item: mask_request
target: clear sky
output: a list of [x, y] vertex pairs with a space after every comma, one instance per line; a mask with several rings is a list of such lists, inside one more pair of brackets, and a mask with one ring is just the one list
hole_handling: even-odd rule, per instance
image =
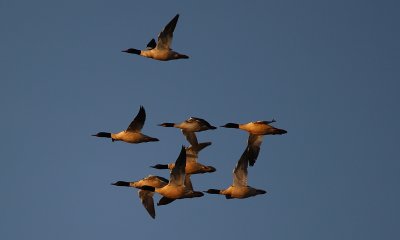
[[[399, 2], [395, 1], [308, 0], [250, 1], [114, 1], [107, 0], [69, 1], [40, 0], [34, 1], [0, 0], [0, 107], [1, 111], [0, 210], [0, 238], [9, 240], [20, 239], [170, 239], [301, 239], [308, 240], [333, 239], [400, 239], [399, 146], [400, 59]], [[155, 164], [175, 161], [185, 140], [179, 130], [159, 127], [158, 123], [184, 120], [190, 116], [202, 117], [217, 127], [226, 123], [276, 119], [274, 126], [288, 130], [286, 135], [265, 137], [257, 164], [249, 170], [249, 185], [267, 190], [268, 194], [242, 200], [226, 200], [223, 196], [207, 195], [202, 198], [177, 201], [169, 205], [156, 208], [157, 218], [152, 220], [139, 202], [136, 190], [112, 186], [112, 182], [119, 180], [137, 180], [152, 173], [168, 177], [168, 172], [148, 167]], [[202, 152], [199, 160], [218, 169], [216, 173], [192, 176], [194, 188], [198, 190], [228, 187], [232, 181], [232, 171], [246, 144], [248, 134], [240, 130], [220, 128], [198, 134], [199, 141], [213, 141], [212, 145]], [[181, 14], [174, 35], [173, 49], [190, 56], [188, 60], [161, 62], [120, 52], [128, 48], [144, 48], [176, 13]], [[145, 107], [148, 116], [142, 132], [158, 138], [160, 142], [133, 145], [89, 136], [99, 131], [116, 132], [125, 129], [136, 114], [141, 104]]]

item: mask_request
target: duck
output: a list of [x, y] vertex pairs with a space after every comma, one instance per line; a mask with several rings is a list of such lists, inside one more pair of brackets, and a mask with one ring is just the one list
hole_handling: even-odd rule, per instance
[[204, 192], [211, 194], [216, 194], [225, 195], [226, 199], [242, 199], [251, 197], [267, 193], [265, 190], [254, 188], [248, 185], [248, 152], [246, 148], [238, 161], [233, 171], [233, 184], [227, 188], [223, 190], [215, 189], [209, 189]]
[[196, 138], [195, 132], [199, 132], [209, 130], [215, 130], [216, 128], [217, 127], [211, 125], [210, 123], [205, 120], [201, 118], [195, 117], [189, 117], [188, 119], [182, 122], [178, 123], [173, 123], [167, 122], [159, 124], [159, 126], [168, 127], [180, 128], [183, 134], [186, 138], [189, 143], [193, 146], [197, 145], [198, 143], [197, 136]]
[[[202, 192], [195, 191], [193, 190], [193, 186], [190, 178], [191, 176], [191, 174], [185, 174], [185, 179], [184, 181], [185, 187], [187, 191], [192, 192], [191, 194], [184, 197], [182, 198], [189, 198], [200, 197], [204, 195]], [[168, 204], [176, 200], [177, 199], [173, 199], [163, 196], [159, 201], [157, 204], [157, 206], [167, 205]]]
[[[211, 145], [211, 142], [205, 142], [203, 143], [199, 143], [198, 145], [186, 147], [186, 162], [185, 173], [190, 175], [195, 174], [211, 173], [216, 171], [216, 168], [212, 166], [207, 166], [202, 164], [197, 161], [198, 159], [198, 154], [201, 150], [210, 145]], [[157, 164], [150, 167], [157, 169], [173, 169], [175, 165], [174, 163], [170, 163], [168, 164]]]
[[118, 181], [114, 183], [111, 184], [117, 186], [129, 187], [138, 188], [138, 194], [142, 204], [150, 216], [151, 216], [154, 220], [156, 215], [154, 205], [154, 200], [153, 198], [154, 192], [147, 190], [145, 190], [144, 186], [149, 186], [158, 188], [163, 187], [168, 184], [168, 180], [164, 178], [159, 176], [150, 175], [138, 181], [127, 182], [125, 181]]
[[117, 141], [123, 141], [123, 142], [135, 144], [145, 142], [152, 142], [159, 141], [159, 139], [145, 135], [141, 133], [141, 129], [143, 128], [146, 117], [145, 109], [141, 105], [138, 113], [134, 119], [130, 124], [127, 129], [118, 133], [100, 132], [96, 134], [91, 135], [97, 137], [111, 138], [112, 142]]
[[174, 51], [170, 48], [172, 44], [173, 37], [173, 33], [179, 18], [179, 14], [177, 14], [164, 28], [158, 35], [158, 41], [156, 44], [155, 38], [151, 39], [147, 45], [146, 49], [142, 50], [131, 48], [121, 51], [127, 53], [140, 55], [141, 56], [154, 59], [156, 60], [165, 61], [180, 59], [188, 59], [189, 56]]
[[254, 166], [259, 154], [264, 135], [280, 135], [288, 133], [286, 130], [273, 127], [269, 124], [276, 122], [273, 118], [272, 121], [258, 121], [246, 123], [247, 124], [228, 123], [220, 127], [231, 128], [235, 128], [244, 130], [250, 133], [247, 142], [247, 147], [249, 163], [250, 166]]
[[185, 175], [186, 159], [186, 150], [184, 146], [182, 146], [180, 153], [170, 174], [170, 178], [168, 184], [160, 188], [153, 187], [149, 186], [142, 186], [147, 190], [153, 191], [163, 196], [157, 204], [158, 206], [163, 205], [169, 204], [177, 199], [191, 198], [195, 198], [204, 196], [203, 192], [195, 191], [194, 192], [192, 184], [190, 180], [190, 175]]

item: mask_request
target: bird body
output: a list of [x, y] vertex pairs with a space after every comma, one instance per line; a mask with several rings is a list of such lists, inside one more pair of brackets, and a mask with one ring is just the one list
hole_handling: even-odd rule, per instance
[[172, 183], [160, 188], [156, 188], [155, 191], [165, 197], [172, 199], [176, 199], [183, 198], [188, 192], [188, 191], [185, 187], [185, 185], [178, 185]]
[[140, 132], [135, 132], [125, 131], [127, 130], [116, 133], [112, 133], [111, 136], [112, 140], [115, 141], [123, 141], [129, 143], [134, 143], [134, 144], [143, 142], [147, 142], [158, 141], [158, 139], [145, 135]]
[[271, 120], [273, 121], [258, 121], [246, 123], [244, 124], [228, 123], [221, 127], [230, 128], [238, 128], [246, 131], [250, 133], [250, 134], [259, 135], [274, 135], [279, 134], [279, 135], [287, 133], [287, 131], [285, 130], [276, 128], [268, 124], [275, 122], [275, 120]]
[[228, 198], [236, 198], [241, 199], [250, 197], [255, 196], [261, 194], [263, 194], [263, 190], [252, 188], [254, 187], [246, 186], [231, 186], [224, 190], [221, 190], [221, 194], [225, 195]]
[[191, 117], [186, 120], [182, 122], [178, 123], [163, 123], [158, 125], [160, 126], [169, 127], [173, 127], [181, 129], [186, 131], [193, 132], [199, 132], [212, 129], [212, 130], [217, 128], [213, 126], [205, 120], [200, 118], [195, 117]]
[[155, 49], [141, 50], [139, 55], [149, 58], [156, 59], [156, 60], [165, 61], [177, 59], [184, 59], [188, 58], [187, 56], [174, 51], [170, 49], [157, 49], [153, 48]]

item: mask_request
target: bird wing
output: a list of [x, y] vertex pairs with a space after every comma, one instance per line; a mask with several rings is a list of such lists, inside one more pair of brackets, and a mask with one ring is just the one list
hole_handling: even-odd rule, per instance
[[185, 136], [187, 140], [190, 144], [191, 145], [193, 146], [198, 145], [198, 141], [195, 133], [190, 131], [182, 130], [183, 135]]
[[155, 38], [151, 39], [149, 43], [147, 44], [146, 49], [150, 50], [155, 48], [157, 44], [156, 43], [155, 39], [153, 39]]
[[190, 174], [186, 174], [185, 179], [185, 185], [186, 189], [193, 191], [193, 188], [192, 183], [190, 178]]
[[262, 143], [263, 139], [264, 136], [262, 135], [249, 134], [247, 149], [248, 153], [247, 155], [250, 166], [253, 166], [255, 163], [258, 157], [260, 151], [260, 147]]
[[208, 127], [212, 127], [212, 125], [208, 122], [205, 120], [201, 118], [195, 117], [190, 117], [188, 120], [188, 121], [197, 122], [200, 124], [198, 125], [204, 125]]
[[254, 123], [268, 124], [266, 125], [273, 123], [277, 121], [273, 118], [271, 121], [266, 120], [262, 121], [258, 121]]
[[180, 154], [175, 162], [175, 164], [170, 174], [170, 179], [169, 184], [178, 186], [182, 186], [184, 183], [185, 174], [186, 160], [186, 151], [184, 146], [183, 145]]
[[165, 205], [166, 205], [176, 200], [177, 199], [166, 198], [168, 197], [162, 197], [157, 204], [158, 206]]
[[156, 48], [160, 50], [169, 50], [171, 45], [172, 45], [173, 33], [177, 23], [179, 16], [179, 14], [177, 14], [164, 28], [159, 34], [158, 36], [158, 40]]
[[248, 163], [248, 154], [247, 147], [245, 150], [238, 161], [233, 171], [233, 186], [247, 186], [247, 177], [248, 171], [247, 173]]
[[141, 200], [142, 204], [149, 214], [154, 220], [155, 217], [155, 213], [154, 202], [153, 198], [154, 192], [149, 191], [145, 190], [140, 190], [139, 189], [138, 194]]
[[196, 145], [192, 145], [186, 148], [186, 162], [197, 162], [199, 152], [205, 148], [206, 147], [212, 144], [211, 142], [203, 142], [205, 143], [200, 143]]
[[140, 132], [143, 127], [144, 123], [146, 119], [146, 115], [145, 110], [143, 106], [140, 106], [140, 109], [138, 113], [134, 119], [130, 124], [126, 131], [133, 132]]

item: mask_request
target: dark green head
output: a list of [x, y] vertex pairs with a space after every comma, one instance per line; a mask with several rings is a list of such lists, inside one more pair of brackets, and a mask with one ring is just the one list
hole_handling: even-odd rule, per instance
[[150, 167], [157, 169], [168, 169], [168, 165], [166, 164], [157, 164], [153, 166]]
[[121, 51], [124, 52], [134, 54], [140, 55], [141, 51], [142, 50], [138, 50], [133, 48], [130, 48], [126, 50]]
[[105, 132], [100, 132], [98, 133], [91, 136], [101, 137], [110, 138], [111, 138], [111, 133]]
[[158, 126], [169, 127], [174, 127], [175, 123], [161, 123], [163, 124], [159, 124]]
[[209, 189], [207, 191], [203, 191], [206, 193], [213, 194], [220, 194], [221, 191], [217, 189]]
[[118, 181], [114, 183], [111, 184], [117, 186], [122, 186], [129, 187], [130, 185], [130, 183], [128, 182], [122, 181]]
[[233, 123], [228, 123], [222, 126], [220, 127], [231, 128], [239, 128], [239, 124]]

